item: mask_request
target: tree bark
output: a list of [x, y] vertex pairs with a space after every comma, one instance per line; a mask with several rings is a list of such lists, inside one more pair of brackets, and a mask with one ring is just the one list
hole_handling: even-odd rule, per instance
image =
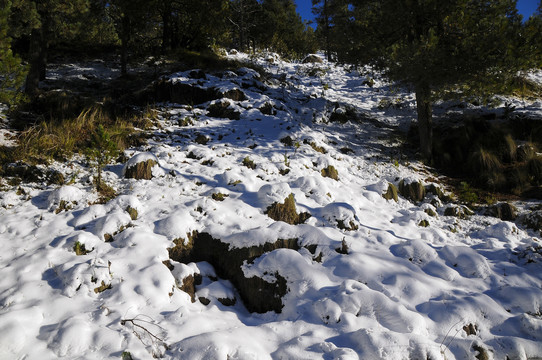
[[420, 149], [423, 159], [427, 164], [431, 165], [433, 158], [433, 139], [432, 116], [431, 90], [429, 85], [425, 83], [420, 83], [415, 86], [419, 132], [420, 142]]
[[323, 8], [323, 15], [325, 18], [325, 26], [324, 30], [325, 32], [325, 43], [326, 41], [325, 47], [326, 47], [325, 51], [327, 59], [330, 63], [332, 60], [331, 51], [330, 30], [329, 18], [328, 5], [327, 0], [324, 0]]
[[164, 6], [162, 10], [162, 20], [163, 24], [162, 37], [162, 53], [165, 54], [172, 48], [172, 35], [171, 20], [172, 16], [171, 15], [172, 9], [171, 5], [169, 1], [165, 1]]
[[44, 53], [42, 47], [44, 46], [43, 37], [43, 31], [40, 27], [31, 31], [30, 39], [29, 60], [29, 70], [26, 78], [25, 87], [25, 93], [31, 96], [35, 95], [39, 88], [39, 84], [42, 66], [43, 61], [42, 61], [41, 57]]
[[130, 30], [131, 32], [130, 23], [130, 19], [125, 14], [122, 19], [121, 42], [121, 76], [125, 76], [127, 73], [128, 51], [128, 47], [130, 39]]

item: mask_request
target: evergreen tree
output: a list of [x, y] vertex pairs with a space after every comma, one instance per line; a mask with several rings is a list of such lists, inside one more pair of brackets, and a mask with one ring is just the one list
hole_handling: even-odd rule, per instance
[[256, 39], [258, 33], [254, 31], [258, 29], [258, 24], [261, 19], [261, 15], [262, 9], [257, 0], [232, 0], [230, 4], [231, 14], [229, 20], [233, 27], [234, 37], [234, 43], [241, 51], [245, 51], [250, 48], [251, 41], [254, 48], [255, 37]]
[[527, 65], [531, 68], [535, 68], [542, 69], [542, 1], [538, 7], [536, 12], [526, 21], [521, 38], [522, 42], [520, 44], [522, 52], [523, 58], [527, 61]]
[[512, 73], [516, 64], [508, 62], [513, 56], [512, 43], [521, 25], [521, 18], [517, 13], [515, 0], [452, 0], [444, 2], [435, 0], [357, 0], [349, 2], [349, 40], [352, 45], [342, 51], [341, 56], [351, 62], [369, 64], [380, 70], [390, 79], [408, 84], [414, 89], [416, 96], [420, 142], [420, 149], [425, 160], [431, 163], [432, 157], [432, 102], [434, 91], [447, 87], [497, 77]]
[[313, 12], [316, 16], [317, 30], [316, 35], [319, 40], [321, 48], [325, 50], [327, 59], [331, 61], [334, 55], [341, 52], [341, 48], [343, 48], [348, 38], [347, 34], [348, 26], [347, 26], [349, 18], [348, 5], [346, 0], [312, 0], [313, 8]]
[[10, 21], [12, 37], [14, 33], [18, 37], [28, 37], [29, 41], [27, 58], [29, 66], [25, 84], [25, 90], [27, 94], [32, 95], [38, 90], [39, 81], [44, 79], [46, 68], [49, 46], [59, 39], [58, 34], [66, 33], [68, 24], [72, 23], [76, 17], [88, 10], [88, 0], [13, 0], [12, 5], [12, 10]]
[[299, 57], [309, 52], [314, 52], [316, 49], [312, 31], [307, 29], [309, 27], [302, 20], [300, 16], [296, 11], [296, 6], [293, 0], [262, 0], [262, 21], [260, 29], [260, 43], [263, 45], [280, 54], [292, 57]]
[[9, 19], [12, 4], [10, 0], [0, 0], [0, 102], [9, 104], [13, 103], [18, 92], [23, 82], [25, 73], [20, 58], [13, 54], [11, 47], [11, 39], [8, 35]]
[[109, 14], [112, 19], [119, 39], [121, 43], [121, 75], [127, 75], [128, 55], [134, 40], [138, 32], [144, 31], [148, 23], [147, 21], [152, 15], [152, 10], [154, 7], [152, 1], [142, 0], [110, 0], [106, 5], [109, 9]]

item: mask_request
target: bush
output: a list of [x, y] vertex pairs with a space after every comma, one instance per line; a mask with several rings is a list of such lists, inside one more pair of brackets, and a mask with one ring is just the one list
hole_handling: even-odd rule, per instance
[[103, 130], [119, 150], [124, 149], [128, 140], [129, 135], [133, 133], [133, 127], [126, 121], [110, 119], [99, 107], [93, 107], [82, 112], [78, 117], [69, 119], [45, 122], [35, 125], [23, 131], [18, 139], [18, 145], [14, 154], [14, 159], [35, 163], [46, 163], [53, 159], [62, 160], [76, 153], [85, 153], [88, 148], [92, 146], [98, 126], [101, 125]]
[[86, 151], [89, 162], [95, 166], [97, 172], [96, 187], [98, 191], [101, 191], [103, 187], [102, 182], [102, 171], [105, 166], [110, 163], [113, 157], [117, 156], [119, 151], [116, 143], [112, 141], [110, 134], [100, 123], [96, 128], [94, 133], [91, 134], [90, 145]]

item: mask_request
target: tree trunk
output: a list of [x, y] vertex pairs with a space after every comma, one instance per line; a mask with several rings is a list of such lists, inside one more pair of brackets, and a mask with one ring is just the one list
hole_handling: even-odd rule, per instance
[[324, 0], [324, 5], [323, 15], [325, 18], [325, 26], [324, 30], [325, 34], [325, 43], [326, 41], [325, 47], [325, 51], [327, 59], [330, 63], [332, 60], [331, 54], [330, 35], [330, 26], [329, 22], [328, 5], [327, 0]]
[[128, 47], [130, 39], [130, 20], [127, 16], [123, 16], [122, 20], [121, 41], [121, 76], [125, 76], [127, 73], [128, 51]]
[[433, 157], [432, 156], [433, 139], [432, 118], [431, 90], [428, 84], [423, 83], [419, 84], [416, 84], [415, 88], [417, 108], [418, 122], [420, 142], [420, 150], [424, 161], [428, 164], [432, 164]]
[[163, 25], [162, 40], [162, 53], [165, 54], [171, 49], [172, 36], [171, 19], [172, 18], [171, 14], [172, 10], [170, 2], [166, 1], [164, 5], [162, 16]]
[[43, 61], [44, 60], [40, 58], [45, 54], [42, 48], [44, 45], [43, 36], [43, 32], [42, 28], [32, 29], [30, 38], [29, 59], [29, 70], [26, 78], [25, 87], [25, 93], [31, 96], [35, 95], [39, 88], [39, 84]]

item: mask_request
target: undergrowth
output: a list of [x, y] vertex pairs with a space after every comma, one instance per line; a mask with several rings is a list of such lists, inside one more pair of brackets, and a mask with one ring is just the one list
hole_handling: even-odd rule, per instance
[[77, 117], [61, 120], [43, 121], [27, 128], [20, 133], [17, 140], [18, 145], [14, 148], [0, 148], [0, 161], [4, 164], [12, 162], [21, 161], [31, 164], [46, 164], [53, 160], [64, 161], [75, 153], [83, 154], [87, 153], [97, 145], [96, 140], [97, 133], [100, 132], [101, 136], [106, 136], [116, 149], [123, 150], [128, 144], [130, 135], [134, 133], [130, 119], [111, 119], [100, 107], [94, 106], [80, 113]]

